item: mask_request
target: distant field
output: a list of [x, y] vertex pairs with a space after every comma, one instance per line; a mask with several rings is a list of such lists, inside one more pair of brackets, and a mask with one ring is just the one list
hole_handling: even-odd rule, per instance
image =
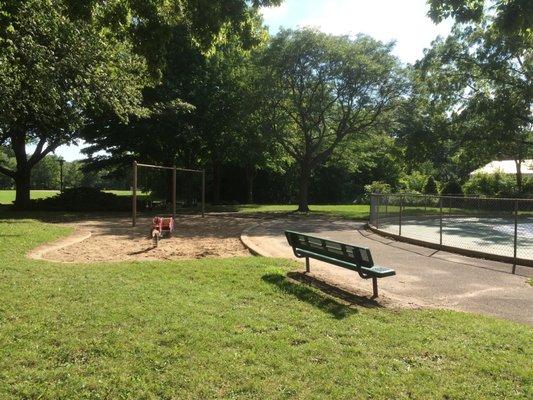
[[[15, 199], [15, 190], [0, 190], [0, 204], [11, 204]], [[60, 192], [57, 190], [31, 190], [31, 198], [34, 199], [45, 198], [50, 197]], [[127, 190], [106, 190], [106, 192], [112, 193], [121, 196], [127, 196], [131, 195], [131, 191]], [[140, 195], [144, 195], [146, 193], [140, 193]]]
[[[0, 190], [0, 204], [11, 204], [15, 199], [15, 194], [16, 194], [15, 190]], [[36, 199], [50, 197], [58, 193], [58, 190], [31, 190], [31, 198]]]
[[[370, 209], [370, 205], [361, 205], [351, 204], [349, 205], [309, 205], [311, 215], [312, 214], [324, 214], [349, 219], [366, 219], [369, 217]], [[207, 209], [210, 211], [236, 211], [246, 213], [266, 212], [285, 213], [292, 212], [296, 210], [298, 206], [290, 204], [268, 205], [248, 204], [250, 205], [241, 205], [213, 206]]]

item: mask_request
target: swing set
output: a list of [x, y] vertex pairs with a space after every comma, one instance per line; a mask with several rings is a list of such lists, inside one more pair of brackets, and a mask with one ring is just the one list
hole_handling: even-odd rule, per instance
[[[176, 175], [177, 171], [187, 172], [201, 175], [201, 211], [202, 217], [205, 217], [205, 170], [198, 170], [182, 168], [178, 168], [174, 166], [162, 166], [139, 163], [135, 161], [133, 163], [133, 174], [132, 197], [132, 226], [135, 227], [137, 222], [137, 201], [138, 179], [138, 167], [168, 170], [172, 170], [172, 201], [171, 199], [172, 207], [172, 221], [176, 215], [176, 185], [177, 180]], [[160, 216], [155, 218], [161, 218]], [[168, 224], [170, 230], [170, 224]], [[163, 234], [161, 230], [160, 234]]]

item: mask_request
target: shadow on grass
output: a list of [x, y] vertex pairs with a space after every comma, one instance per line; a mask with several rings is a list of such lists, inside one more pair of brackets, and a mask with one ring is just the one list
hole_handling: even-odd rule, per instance
[[[290, 273], [286, 276], [275, 274], [269, 274], [262, 276], [262, 280], [277, 287], [281, 291], [291, 295], [331, 315], [337, 319], [343, 319], [359, 311], [351, 305], [359, 305], [367, 307], [376, 307], [380, 304], [366, 298], [358, 296], [301, 273]], [[349, 303], [349, 304], [343, 303], [329, 296], [337, 297]], [[312, 286], [320, 291], [313, 290], [306, 285]]]

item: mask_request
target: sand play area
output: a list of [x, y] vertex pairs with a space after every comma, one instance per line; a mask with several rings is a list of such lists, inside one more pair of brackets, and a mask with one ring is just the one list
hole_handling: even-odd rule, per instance
[[250, 255], [249, 251], [245, 248], [240, 240], [240, 233], [247, 227], [257, 222], [254, 218], [238, 218], [233, 215], [208, 215], [204, 218], [197, 216], [176, 216], [175, 225], [175, 230], [172, 237], [160, 240], [159, 245], [155, 248], [150, 237], [151, 218], [147, 217], [138, 218], [137, 225], [134, 229], [129, 218], [114, 218], [98, 219], [62, 224], [75, 228], [74, 234], [52, 243], [48, 243], [33, 250], [29, 255], [33, 258], [64, 262], [97, 262], [106, 261], [195, 259], [209, 257], [229, 257]]

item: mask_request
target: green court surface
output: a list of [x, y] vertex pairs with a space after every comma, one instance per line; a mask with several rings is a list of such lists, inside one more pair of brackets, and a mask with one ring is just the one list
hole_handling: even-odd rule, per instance
[[[512, 257], [514, 253], [514, 219], [499, 217], [444, 217], [442, 224], [442, 244], [476, 251]], [[421, 240], [432, 243], [440, 243], [440, 218], [423, 216], [410, 216], [402, 219], [401, 230], [401, 236]], [[517, 257], [527, 259], [533, 259], [533, 217], [522, 217], [518, 219], [517, 230]], [[379, 229], [395, 234], [400, 234], [399, 219], [387, 217], [379, 221]]]

